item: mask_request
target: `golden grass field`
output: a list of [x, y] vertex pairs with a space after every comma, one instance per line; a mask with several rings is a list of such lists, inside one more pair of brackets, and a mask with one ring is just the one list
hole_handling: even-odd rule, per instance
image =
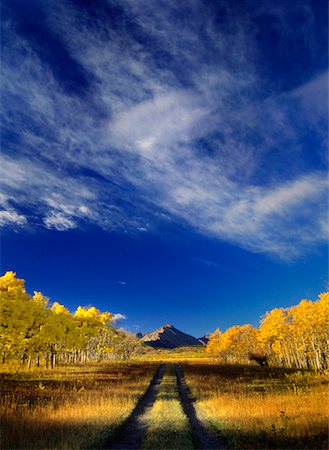
[[[213, 358], [195, 358], [186, 351], [181, 353], [182, 359], [178, 359], [179, 352], [163, 352], [163, 361], [173, 361], [181, 366], [188, 384], [196, 400], [194, 404], [199, 418], [223, 439], [229, 449], [328, 449], [328, 407], [329, 401], [328, 372], [317, 373], [290, 369], [261, 367], [254, 365], [223, 365]], [[159, 364], [161, 354], [157, 351], [155, 361], [144, 359], [127, 362], [111, 362], [106, 364], [66, 367], [50, 370], [22, 370], [14, 372], [3, 365], [1, 379], [1, 394], [2, 437], [1, 448], [34, 449], [74, 449], [101, 448], [103, 443], [130, 414], [138, 400], [145, 391]], [[191, 431], [179, 401], [174, 374], [167, 370], [149, 417], [149, 425], [144, 444], [144, 449], [192, 449]]]
[[263, 368], [255, 366], [221, 365], [206, 360], [202, 363], [198, 362], [186, 362], [182, 364], [186, 379], [197, 401], [195, 404], [199, 417], [204, 421], [226, 441], [228, 447], [233, 449], [272, 449], [276, 448], [287, 449], [328, 449], [328, 408], [329, 404], [328, 373], [318, 373], [277, 368]]
[[142, 362], [115, 362], [108, 364], [81, 366], [58, 369], [51, 371], [25, 371], [14, 374], [3, 372], [1, 378], [1, 403], [0, 408], [2, 419], [1, 448], [39, 449], [52, 448], [65, 449], [98, 448], [102, 443], [131, 412], [148, 385], [156, 369], [157, 364]]

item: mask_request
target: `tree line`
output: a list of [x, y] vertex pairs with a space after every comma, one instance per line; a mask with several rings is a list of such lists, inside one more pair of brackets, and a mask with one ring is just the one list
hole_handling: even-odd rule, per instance
[[301, 300], [298, 305], [287, 308], [275, 308], [262, 317], [259, 328], [254, 327], [249, 324], [241, 326], [234, 326], [223, 332], [218, 329], [210, 335], [210, 339], [206, 347], [206, 351], [219, 357], [225, 362], [242, 363], [253, 360], [261, 364], [267, 364], [290, 367], [320, 370], [329, 368], [329, 292], [319, 294], [317, 301]]
[[25, 289], [25, 281], [16, 277], [14, 272], [8, 271], [0, 279], [0, 319], [1, 323], [0, 350], [3, 362], [10, 360], [18, 360], [29, 367], [33, 365], [45, 365], [53, 368], [59, 364], [97, 362], [107, 359], [126, 359], [139, 352], [142, 345], [135, 335], [119, 329], [113, 325], [113, 315], [109, 312], [102, 312], [94, 307], [85, 307], [79, 306], [73, 314], [64, 306], [57, 302], [52, 303], [41, 293], [35, 291], [33, 295], [29, 295]]

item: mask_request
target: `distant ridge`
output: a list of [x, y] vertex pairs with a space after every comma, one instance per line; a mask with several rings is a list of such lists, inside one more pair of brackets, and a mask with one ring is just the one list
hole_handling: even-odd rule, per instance
[[201, 344], [205, 346], [209, 341], [209, 338], [207, 336], [203, 336], [203, 337], [198, 338], [198, 340]]
[[179, 347], [190, 346], [201, 346], [202, 344], [199, 340], [194, 337], [183, 332], [177, 329], [171, 324], [167, 324], [154, 331], [138, 337], [146, 344], [156, 348], [164, 348], [171, 349]]

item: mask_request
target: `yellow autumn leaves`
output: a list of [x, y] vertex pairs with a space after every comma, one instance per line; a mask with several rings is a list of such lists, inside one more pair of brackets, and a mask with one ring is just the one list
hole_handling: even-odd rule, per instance
[[218, 355], [228, 362], [245, 362], [251, 357], [265, 358], [273, 364], [301, 368], [311, 368], [319, 370], [328, 368], [329, 364], [329, 292], [319, 294], [318, 301], [303, 300], [297, 305], [290, 308], [276, 308], [266, 314], [262, 319], [258, 329], [251, 325], [235, 326], [222, 333], [218, 329], [210, 336], [210, 340], [206, 348], [207, 352]]
[[111, 323], [113, 316], [110, 312], [102, 312], [94, 307], [80, 307], [72, 314], [62, 305], [56, 301], [50, 306], [48, 298], [36, 291], [32, 297], [26, 292], [24, 280], [16, 278], [15, 272], [8, 272], [0, 278], [0, 315], [1, 319], [0, 334], [0, 349], [3, 361], [10, 359], [18, 360], [29, 365], [44, 363], [53, 367], [58, 363], [65, 363], [93, 361], [99, 361], [105, 358], [114, 357], [126, 358], [140, 346], [139, 342], [134, 336], [116, 329]]

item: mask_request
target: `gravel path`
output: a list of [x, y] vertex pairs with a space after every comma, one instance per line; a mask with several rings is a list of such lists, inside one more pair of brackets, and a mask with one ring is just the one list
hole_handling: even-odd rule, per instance
[[148, 388], [127, 420], [123, 424], [118, 431], [117, 435], [111, 440], [105, 443], [102, 449], [116, 449], [135, 450], [141, 448], [142, 441], [145, 435], [147, 427], [149, 414], [155, 400], [165, 369], [165, 364], [161, 364], [158, 369]]
[[221, 441], [207, 429], [199, 419], [198, 419], [195, 408], [193, 404], [194, 400], [184, 378], [183, 374], [179, 366], [176, 363], [174, 366], [177, 379], [177, 385], [183, 409], [189, 420], [192, 428], [192, 432], [195, 448], [201, 450], [208, 450], [212, 449], [221, 450], [226, 450], [226, 448], [222, 441]]

